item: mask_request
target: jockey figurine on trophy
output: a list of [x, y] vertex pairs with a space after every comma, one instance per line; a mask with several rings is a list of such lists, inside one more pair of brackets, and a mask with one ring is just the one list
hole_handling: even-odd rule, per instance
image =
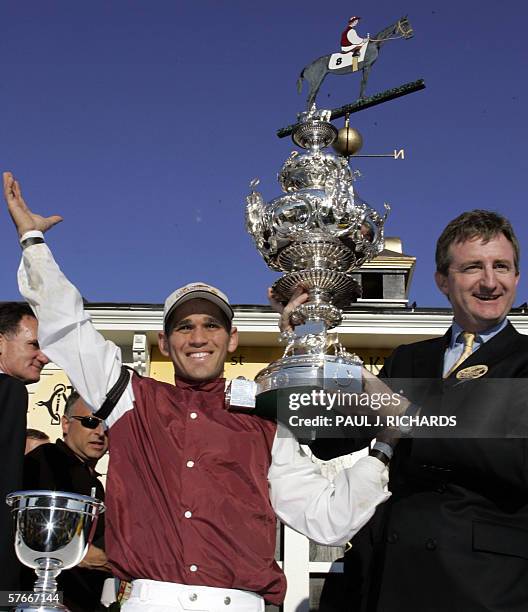
[[368, 77], [372, 66], [377, 60], [380, 50], [386, 41], [413, 38], [413, 29], [407, 16], [402, 17], [396, 22], [378, 32], [371, 39], [368, 33], [365, 39], [357, 35], [355, 28], [360, 21], [360, 16], [351, 16], [346, 28], [341, 37], [341, 51], [332, 54], [321, 56], [303, 68], [297, 81], [297, 88], [300, 93], [302, 89], [303, 81], [306, 81], [309, 87], [309, 92], [307, 100], [307, 109], [311, 110], [314, 104], [321, 85], [327, 74], [343, 75], [353, 73], [361, 69], [362, 73], [360, 90], [358, 100], [364, 99]]
[[352, 16], [349, 20], [347, 27], [343, 32], [341, 36], [341, 47], [342, 53], [352, 52], [358, 56], [362, 45], [368, 43], [368, 38], [362, 38], [356, 33], [355, 28], [358, 25], [360, 18], [359, 16]]

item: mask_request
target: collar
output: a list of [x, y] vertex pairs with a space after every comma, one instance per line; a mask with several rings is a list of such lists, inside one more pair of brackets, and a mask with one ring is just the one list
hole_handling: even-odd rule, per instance
[[[494, 336], [504, 329], [508, 325], [508, 320], [506, 317], [498, 324], [476, 334], [475, 342], [479, 344], [484, 344]], [[453, 349], [456, 344], [463, 344], [463, 340], [461, 337], [461, 333], [465, 330], [453, 319], [451, 330], [451, 336], [449, 345], [449, 349]]]
[[70, 458], [74, 460], [83, 464], [87, 468], [91, 470], [94, 476], [99, 477], [102, 475], [97, 472], [93, 466], [92, 466], [85, 460], [79, 456], [61, 439], [56, 439], [56, 445], [59, 450], [64, 453]]
[[205, 381], [196, 381], [175, 377], [175, 384], [179, 389], [186, 390], [210, 392], [223, 391], [225, 388], [225, 378], [216, 378]]

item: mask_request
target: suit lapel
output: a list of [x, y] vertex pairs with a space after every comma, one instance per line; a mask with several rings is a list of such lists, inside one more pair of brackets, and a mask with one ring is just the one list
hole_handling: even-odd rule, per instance
[[419, 345], [413, 356], [413, 375], [415, 378], [428, 379], [437, 379], [442, 377], [443, 366], [445, 350], [449, 344], [451, 336], [451, 327], [444, 336], [436, 339], [426, 345]]
[[514, 352], [514, 347], [518, 340], [519, 334], [509, 321], [505, 328], [488, 341], [481, 346], [471, 355], [449, 376], [448, 381], [456, 377], [456, 373], [465, 368], [475, 365], [486, 365], [490, 368], [504, 359], [510, 356]]

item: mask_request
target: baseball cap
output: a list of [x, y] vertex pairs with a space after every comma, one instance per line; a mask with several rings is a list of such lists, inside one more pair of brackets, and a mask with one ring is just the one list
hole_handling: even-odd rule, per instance
[[163, 319], [164, 323], [164, 329], [166, 328], [168, 320], [176, 308], [186, 302], [193, 299], [205, 299], [218, 306], [230, 322], [234, 315], [233, 311], [225, 294], [216, 288], [207, 284], [200, 282], [194, 282], [177, 289], [169, 295], [165, 302]]

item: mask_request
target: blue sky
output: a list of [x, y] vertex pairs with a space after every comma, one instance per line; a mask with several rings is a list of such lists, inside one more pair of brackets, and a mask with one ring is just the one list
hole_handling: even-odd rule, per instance
[[[528, 20], [528, 4], [517, 0], [508, 3], [468, 0], [445, 2], [385, 0], [359, 5], [337, 0], [329, 4], [307, 0], [255, 2], [242, 1], [34, 0], [1, 0], [0, 59], [4, 76], [1, 90], [0, 165], [19, 177], [28, 203], [41, 214], [62, 214], [66, 221], [49, 233], [49, 241], [64, 270], [90, 301], [161, 302], [175, 287], [199, 279], [223, 288], [234, 303], [265, 303], [265, 290], [277, 275], [268, 270], [244, 230], [245, 197], [251, 178], [261, 177], [260, 189], [268, 200], [281, 193], [275, 176], [294, 145], [274, 135], [277, 129], [293, 122], [308, 93], [298, 96], [295, 84], [301, 68], [317, 57], [338, 49], [340, 35], [351, 13], [363, 16], [357, 32], [374, 34], [407, 13], [416, 33], [413, 40], [386, 43], [370, 76], [368, 95], [420, 78], [426, 80], [427, 89], [352, 116], [352, 125], [364, 134], [364, 153], [385, 153], [405, 147], [406, 160], [366, 159], [351, 163], [363, 173], [355, 187], [364, 199], [380, 211], [385, 200], [393, 207], [386, 233], [402, 237], [405, 253], [419, 257], [411, 297], [420, 306], [443, 306], [447, 304], [432, 283], [434, 243], [445, 223], [464, 210], [477, 207], [497, 210], [512, 219], [522, 245], [528, 248], [528, 226], [526, 222], [527, 132], [527, 51], [522, 29]], [[14, 231], [4, 209], [0, 214], [1, 300], [18, 298], [15, 275], [19, 257]], [[317, 106], [333, 108], [354, 101], [360, 88], [358, 75], [326, 77]], [[528, 300], [528, 283], [521, 277], [516, 305]]]

